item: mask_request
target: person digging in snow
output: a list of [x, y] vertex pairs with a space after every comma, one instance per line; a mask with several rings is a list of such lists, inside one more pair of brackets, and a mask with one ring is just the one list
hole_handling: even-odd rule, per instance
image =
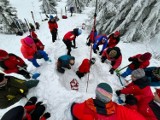
[[96, 93], [96, 97], [95, 99], [91, 98], [81, 103], [73, 103], [71, 107], [71, 114], [73, 118], [73, 120], [145, 120], [145, 118], [140, 114], [136, 111], [132, 110], [128, 108], [118, 104], [112, 101], [112, 97], [113, 91], [110, 85], [106, 83], [101, 83], [99, 84], [98, 84], [95, 91]]
[[90, 60], [86, 58], [87, 59], [84, 59], [78, 69], [78, 71], [76, 71], [77, 76], [80, 78], [84, 76], [85, 74], [90, 72], [90, 68], [92, 64], [93, 65], [95, 63], [96, 59], [95, 58], [91, 58], [91, 60]]
[[36, 67], [40, 67], [40, 65], [38, 64], [36, 59], [39, 59], [44, 58], [45, 61], [49, 61], [49, 59], [48, 55], [45, 51], [41, 50], [37, 50], [37, 48], [32, 38], [28, 37], [24, 37], [26, 38], [21, 39], [22, 46], [21, 47], [21, 52], [24, 58], [25, 58], [31, 62], [32, 62], [32, 64]]
[[109, 39], [108, 44], [108, 46], [106, 46], [111, 48], [114, 47], [119, 43], [120, 39], [120, 33], [121, 32], [117, 31], [115, 32], [110, 35], [109, 34], [108, 41]]
[[27, 66], [25, 62], [19, 57], [14, 54], [6, 52], [5, 50], [0, 49], [0, 68], [4, 73], [8, 74], [12, 73], [16, 73], [22, 75], [27, 79], [30, 79], [31, 77], [29, 72], [27, 72]]
[[95, 39], [95, 41], [93, 47], [93, 51], [96, 55], [97, 54], [97, 50], [99, 50], [99, 45], [103, 45], [102, 49], [99, 53], [99, 55], [101, 55], [103, 51], [107, 46], [108, 42], [108, 39], [106, 35], [98, 35]]
[[153, 94], [149, 85], [150, 85], [150, 83], [148, 79], [146, 78], [144, 70], [141, 68], [139, 68], [133, 71], [132, 72], [131, 76], [132, 82], [126, 86], [126, 87], [121, 90], [117, 90], [116, 92], [117, 96], [120, 96], [120, 94], [132, 94], [137, 100], [137, 108], [140, 113], [147, 119], [145, 120], [157, 120], [155, 115], [149, 105], [149, 104], [153, 99], [154, 98]]
[[101, 59], [101, 61], [103, 64], [106, 59], [110, 61], [111, 61], [112, 68], [108, 71], [112, 74], [113, 74], [115, 69], [117, 69], [120, 65], [122, 61], [122, 55], [120, 50], [119, 47], [115, 47], [111, 48], [107, 48], [103, 51]]
[[[63, 38], [63, 41], [66, 46], [68, 50], [67, 55], [71, 55], [70, 51], [71, 53], [71, 47], [76, 48], [77, 48], [76, 45], [76, 41], [75, 40], [77, 36], [81, 35], [82, 31], [82, 30], [78, 28], [74, 28], [76, 29], [73, 29], [73, 31], [70, 31], [65, 34]], [[73, 40], [73, 45], [72, 43]]]
[[126, 77], [132, 73], [132, 71], [137, 69], [140, 68], [144, 69], [145, 68], [148, 66], [149, 66], [150, 62], [148, 61], [150, 60], [152, 55], [150, 54], [152, 53], [147, 52], [143, 54], [138, 54], [134, 56], [129, 58], [128, 60], [131, 62], [132, 62], [132, 63], [128, 65], [128, 67], [125, 72], [120, 75], [125, 78]]
[[49, 18], [48, 24], [52, 37], [52, 41], [54, 44], [55, 40], [57, 40], [57, 39], [58, 25], [56, 21], [56, 17], [55, 19], [51, 14], [50, 16], [50, 20]]
[[0, 109], [3, 109], [8, 107], [14, 104], [20, 100], [21, 98], [26, 97], [27, 94], [29, 89], [35, 87], [39, 82], [39, 80], [30, 80], [28, 81], [24, 80], [11, 76], [6, 76], [2, 73], [0, 73]]
[[27, 37], [31, 37], [34, 41], [36, 45], [38, 51], [39, 50], [44, 50], [44, 46], [42, 42], [40, 40], [35, 32], [35, 28], [31, 23], [30, 28], [30, 35]]
[[90, 46], [92, 42], [92, 45], [95, 41], [95, 39], [98, 33], [97, 32], [96, 28], [94, 27], [90, 33], [87, 39], [89, 41], [86, 43], [89, 47]]
[[64, 67], [65, 68], [71, 69], [71, 66], [74, 65], [75, 61], [75, 57], [68, 55], [62, 55], [64, 56], [60, 56], [58, 59], [57, 64], [57, 68], [58, 72], [62, 73], [66, 72], [65, 71]]
[[46, 108], [44, 104], [41, 102], [37, 102], [37, 97], [31, 97], [27, 102], [24, 107], [22, 106], [17, 106], [13, 108], [8, 111], [3, 115], [1, 120], [45, 120], [49, 118], [51, 117], [49, 116], [51, 116], [49, 112], [44, 113]]

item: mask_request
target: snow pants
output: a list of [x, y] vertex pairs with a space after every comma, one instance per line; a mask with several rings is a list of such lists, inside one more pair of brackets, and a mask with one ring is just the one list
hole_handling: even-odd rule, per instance
[[125, 72], [120, 75], [125, 78], [126, 77], [131, 74], [133, 70], [132, 70], [128, 67]]
[[40, 65], [38, 64], [36, 59], [39, 59], [44, 58], [45, 61], [48, 61], [49, 59], [48, 55], [45, 51], [39, 50], [38, 50], [36, 54], [40, 54], [39, 55], [38, 57], [37, 55], [32, 58], [33, 59], [28, 59], [31, 63], [32, 61], [32, 64], [36, 67], [40, 67]]

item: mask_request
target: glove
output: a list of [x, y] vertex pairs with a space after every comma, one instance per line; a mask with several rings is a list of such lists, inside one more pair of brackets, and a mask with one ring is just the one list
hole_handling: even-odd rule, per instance
[[46, 119], [50, 117], [51, 116], [49, 112], [48, 112], [43, 115]]
[[113, 74], [114, 73], [114, 69], [112, 68], [109, 70], [110, 74]]
[[116, 92], [117, 96], [120, 96], [121, 93], [120, 90], [117, 90]]
[[102, 54], [103, 51], [99, 52], [99, 55], [103, 55]]
[[126, 98], [125, 103], [130, 105], [134, 105], [137, 104], [138, 101], [137, 101], [136, 97], [132, 96], [134, 95], [127, 95], [125, 96]]
[[36, 107], [38, 107], [44, 102], [38, 102], [36, 105]]
[[137, 61], [139, 59], [130, 57], [129, 59], [128, 57], [128, 61]]

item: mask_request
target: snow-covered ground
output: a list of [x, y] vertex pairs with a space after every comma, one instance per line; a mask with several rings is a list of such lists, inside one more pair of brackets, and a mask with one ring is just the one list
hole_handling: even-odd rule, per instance
[[[88, 74], [80, 80], [76, 75], [75, 72], [81, 63], [84, 58], [89, 58], [90, 54], [90, 47], [86, 46], [86, 39], [88, 36], [89, 31], [83, 30], [82, 34], [76, 40], [78, 49], [73, 49], [71, 53], [75, 58], [75, 64], [71, 70], [66, 69], [65, 74], [61, 74], [56, 71], [56, 62], [58, 57], [67, 53], [66, 47], [62, 41], [64, 34], [69, 31], [76, 27], [81, 28], [82, 24], [86, 21], [88, 17], [87, 14], [94, 8], [87, 8], [80, 14], [74, 14], [72, 18], [68, 12], [68, 19], [61, 19], [61, 10], [64, 15], [65, 5], [66, 0], [59, 2], [57, 7], [58, 15], [60, 19], [58, 22], [59, 27], [58, 30], [58, 40], [54, 43], [52, 43], [50, 31], [49, 30], [47, 21], [42, 22], [39, 14], [40, 10], [39, 7], [39, 3], [34, 0], [17, 0], [15, 3], [15, 0], [10, 0], [12, 5], [16, 7], [18, 11], [18, 15], [21, 19], [26, 18], [30, 21], [33, 21], [31, 17], [30, 11], [33, 11], [35, 14], [35, 18], [40, 24], [40, 30], [37, 30], [36, 32], [39, 38], [45, 45], [45, 50], [49, 55], [52, 61], [51, 63], [45, 62], [42, 60], [37, 61], [42, 65], [38, 68], [35, 68], [31, 63], [24, 59], [28, 66], [28, 70], [31, 72], [39, 72], [42, 74], [39, 78], [40, 82], [37, 87], [34, 88], [29, 91], [27, 98], [29, 98], [32, 96], [37, 96], [39, 100], [42, 100], [47, 106], [47, 111], [51, 112], [51, 118], [48, 120], [71, 120], [70, 111], [70, 107], [73, 102], [80, 102], [90, 97], [94, 97], [95, 89], [96, 85], [101, 82], [106, 82], [110, 84], [114, 90], [119, 89], [122, 87], [116, 75], [112, 75], [108, 72], [110, 68], [110, 63], [101, 63], [100, 58], [97, 54], [92, 54], [96, 59], [96, 63], [91, 68], [89, 79], [89, 83], [87, 93], [86, 90], [87, 82], [88, 78]], [[13, 53], [23, 58], [23, 57], [20, 51], [20, 47], [21, 45], [20, 40], [28, 35], [30, 33], [27, 33], [22, 36], [6, 35], [0, 34], [0, 49], [4, 49], [10, 53]], [[146, 45], [138, 43], [124, 43], [120, 42], [118, 45], [121, 49], [123, 57], [122, 63], [120, 67], [125, 67], [128, 63], [128, 57], [132, 56], [138, 53], [143, 53], [147, 51]], [[70, 82], [73, 78], [77, 79], [79, 83], [79, 92], [71, 90], [70, 86]], [[26, 97], [19, 101], [19, 102], [8, 108], [0, 111], [0, 119], [4, 113], [11, 108], [18, 105], [23, 105], [27, 101]], [[152, 58], [150, 66], [159, 65], [158, 61]], [[11, 74], [20, 78], [24, 79], [21, 75]], [[112, 99], [116, 101], [116, 96]]]

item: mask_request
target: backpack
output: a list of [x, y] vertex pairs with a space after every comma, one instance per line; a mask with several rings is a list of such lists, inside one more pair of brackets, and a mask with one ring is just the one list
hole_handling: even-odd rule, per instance
[[152, 100], [149, 104], [150, 107], [158, 120], [160, 120], [160, 106], [159, 106], [153, 101]]

